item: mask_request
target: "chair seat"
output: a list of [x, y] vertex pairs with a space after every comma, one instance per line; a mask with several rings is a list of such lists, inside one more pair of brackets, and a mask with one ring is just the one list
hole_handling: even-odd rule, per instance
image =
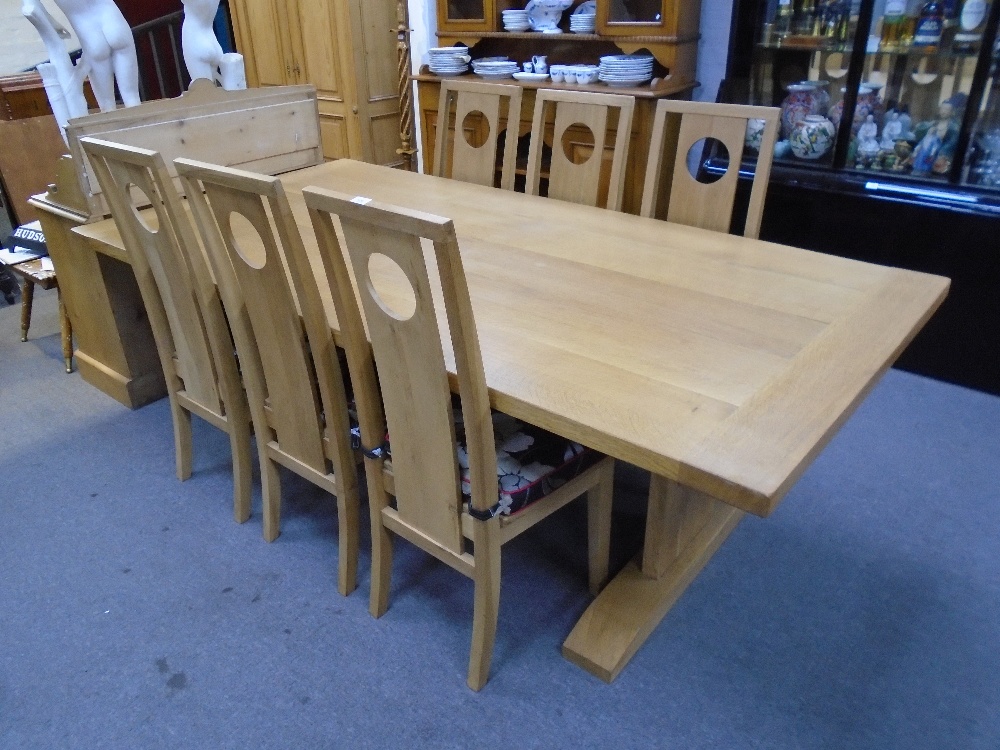
[[[546, 496], [603, 459], [604, 455], [565, 438], [532, 425], [524, 423], [502, 412], [492, 411], [492, 418], [497, 460], [497, 515], [513, 515]], [[470, 498], [469, 465], [461, 409], [455, 405], [454, 412], [457, 446], [457, 458], [461, 471], [461, 489], [464, 497]], [[352, 427], [352, 444], [356, 449], [361, 447], [360, 434], [352, 406], [350, 410]], [[391, 461], [391, 444], [387, 433], [385, 442], [381, 449], [387, 459]]]

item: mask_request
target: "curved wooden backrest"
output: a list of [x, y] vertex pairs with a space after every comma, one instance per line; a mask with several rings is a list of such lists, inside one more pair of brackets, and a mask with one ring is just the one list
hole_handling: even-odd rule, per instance
[[[520, 86], [443, 79], [441, 83], [433, 171], [435, 176], [444, 176], [449, 158], [448, 142], [451, 141], [451, 178], [491, 187], [495, 185], [496, 152], [500, 129], [501, 105], [506, 100], [506, 134], [500, 188], [513, 190], [514, 184], [518, 129], [520, 118], [522, 91]], [[466, 116], [476, 112], [481, 113], [488, 129], [483, 145], [475, 147], [468, 142], [463, 126]], [[451, 102], [455, 103], [455, 123], [453, 135], [449, 140]]]
[[[196, 289], [196, 280], [204, 267], [204, 259], [159, 152], [87, 138], [80, 142], [89, 157], [131, 260], [150, 321], [165, 374], [169, 381], [175, 374], [183, 383], [183, 390], [189, 398], [215, 414], [222, 415], [224, 410], [217, 384], [219, 367], [237, 388], [239, 382], [228, 334], [217, 300], [215, 308]], [[157, 226], [146, 224], [153, 216], [141, 217], [133, 203], [133, 188], [142, 192], [151, 205]]]
[[[361, 325], [359, 313], [345, 310], [356, 304], [342, 251], [330, 215], [338, 215], [365, 317], [378, 373], [391, 442], [397, 511], [401, 520], [455, 555], [463, 551], [463, 538], [460, 520], [462, 501], [446, 355], [453, 352], [467, 440], [473, 507], [484, 510], [497, 503], [496, 460], [491, 416], [477, 333], [454, 227], [449, 219], [368, 201], [312, 187], [303, 190], [319, 238], [320, 250], [338, 302], [338, 318]], [[452, 351], [445, 353], [433, 296], [441, 288]], [[354, 379], [357, 365], [367, 356], [365, 344], [356, 336], [354, 350], [347, 351]], [[356, 393], [363, 423], [377, 421], [377, 407]], [[420, 238], [431, 240], [430, 258], [426, 258]]]
[[[609, 109], [618, 109], [618, 117], [606, 208], [620, 211], [625, 181], [625, 171], [634, 107], [634, 98], [621, 95], [541, 89], [536, 92], [528, 160], [526, 193], [539, 195], [542, 164], [543, 138], [547, 105], [555, 105], [555, 114], [548, 182], [548, 197], [597, 207], [599, 196], [600, 176], [607, 135]], [[563, 137], [567, 130], [574, 125], [584, 125], [592, 132], [594, 141], [592, 152], [589, 158], [581, 164], [576, 164], [567, 156], [563, 147]]]
[[[730, 231], [735, 195], [749, 120], [763, 120], [763, 133], [752, 184], [749, 206], [743, 234], [754, 239], [758, 236], [781, 110], [771, 107], [682, 101], [663, 99], [658, 102], [655, 113], [647, 171], [640, 214], [644, 216], [664, 216], [669, 221], [724, 232]], [[729, 168], [721, 178], [711, 183], [700, 183], [689, 173], [687, 155], [692, 146], [702, 138], [714, 138], [723, 143], [728, 151]]]
[[[265, 440], [289, 458], [321, 474], [328, 474], [327, 459], [332, 459], [336, 469], [353, 465], [348, 444], [349, 424], [344, 384], [330, 329], [313, 273], [279, 179], [184, 159], [174, 162], [200, 229], [231, 324], [245, 378], [258, 441]], [[246, 220], [233, 226], [236, 215]]]

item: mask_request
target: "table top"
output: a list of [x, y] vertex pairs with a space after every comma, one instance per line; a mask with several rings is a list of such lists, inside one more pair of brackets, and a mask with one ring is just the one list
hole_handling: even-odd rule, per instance
[[[769, 513], [945, 298], [948, 279], [640, 217], [341, 159], [281, 176], [308, 249], [315, 254], [313, 234], [299, 191], [311, 184], [449, 217], [454, 221], [469, 284], [492, 406], [762, 516]], [[74, 230], [98, 242], [121, 247], [112, 223], [103, 222]]]

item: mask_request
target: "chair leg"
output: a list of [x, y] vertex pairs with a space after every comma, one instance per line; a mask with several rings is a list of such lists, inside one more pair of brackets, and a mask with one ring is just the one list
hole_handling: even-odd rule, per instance
[[245, 523], [251, 515], [252, 491], [252, 455], [249, 423], [245, 419], [239, 420], [238, 415], [230, 414], [228, 418], [233, 468], [234, 496], [234, 517], [237, 523]]
[[372, 616], [379, 619], [387, 611], [391, 584], [393, 557], [393, 541], [392, 534], [383, 524], [382, 510], [389, 506], [390, 500], [383, 481], [383, 461], [368, 458], [364, 458], [365, 474], [367, 483], [372, 545], [371, 584], [369, 608]]
[[189, 479], [192, 473], [192, 438], [191, 413], [180, 405], [175, 397], [171, 396], [170, 403], [173, 420], [177, 477], [181, 482]]
[[260, 459], [262, 492], [263, 498], [263, 534], [266, 542], [273, 542], [280, 534], [281, 491], [279, 465], [268, 456], [266, 444], [261, 445], [262, 439], [258, 437], [258, 451]]
[[21, 330], [21, 341], [26, 343], [30, 324], [34, 291], [34, 282], [24, 277], [22, 285]]
[[62, 350], [67, 373], [73, 373], [73, 367], [72, 327], [66, 309], [64, 302], [61, 296], [61, 291], [57, 289], [59, 314], [60, 318], [60, 323]]
[[473, 536], [475, 565], [474, 576], [475, 591], [472, 640], [467, 683], [472, 690], [478, 691], [484, 686], [488, 679], [497, 626], [500, 593], [501, 571], [499, 524], [493, 519], [487, 522], [475, 522]]
[[345, 596], [349, 595], [357, 586], [357, 574], [360, 544], [360, 499], [355, 485], [353, 489], [343, 489], [337, 496], [339, 534], [338, 539], [338, 591]]
[[592, 595], [596, 596], [604, 585], [608, 577], [614, 474], [614, 460], [607, 457], [599, 469], [601, 478], [598, 483], [589, 490], [587, 494], [589, 588]]

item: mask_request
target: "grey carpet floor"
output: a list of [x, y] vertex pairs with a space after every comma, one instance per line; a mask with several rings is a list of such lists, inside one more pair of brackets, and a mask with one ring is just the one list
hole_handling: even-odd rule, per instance
[[[406, 544], [398, 544], [390, 611], [378, 621], [368, 616], [368, 541], [364, 539], [359, 589], [346, 599], [335, 591], [336, 519], [332, 501], [287, 475], [282, 536], [270, 545], [261, 540], [258, 489], [254, 517], [242, 526], [232, 522], [228, 442], [204, 422], [195, 425], [195, 475], [184, 484], [176, 481], [167, 401], [131, 412], [61, 368], [54, 293], [38, 293], [31, 342], [17, 341], [18, 307], [0, 307], [0, 748], [564, 748], [999, 748], [1000, 744], [1000, 514], [997, 507], [1000, 458], [1000, 399], [900, 372], [891, 371], [769, 519], [745, 519], [612, 686], [598, 681], [561, 658], [560, 644], [587, 603], [581, 512], [569, 507], [506, 548], [500, 621], [491, 680], [479, 695], [464, 687], [472, 611], [472, 583]], [[621, 466], [616, 501], [614, 556], [618, 564], [636, 549], [643, 522], [643, 475]]]

